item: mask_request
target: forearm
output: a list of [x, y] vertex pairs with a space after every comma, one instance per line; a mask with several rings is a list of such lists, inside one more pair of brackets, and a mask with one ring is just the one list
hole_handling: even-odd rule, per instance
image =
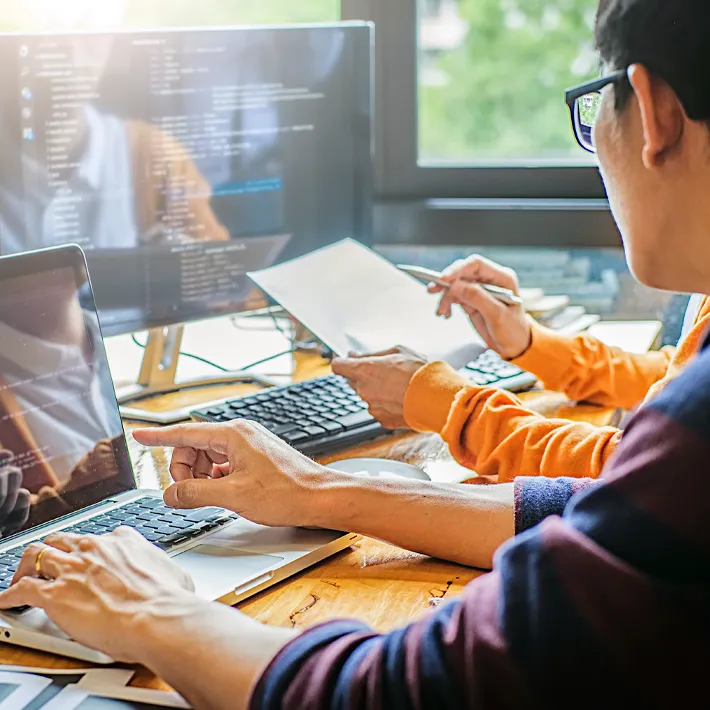
[[489, 390], [471, 390], [463, 393], [454, 404], [449, 418], [441, 433], [455, 458], [464, 465], [485, 476], [497, 475], [500, 482], [511, 481], [520, 476], [598, 478], [612, 455], [621, 437], [621, 431], [611, 427], [598, 427], [585, 423], [559, 419], [548, 419], [527, 409], [507, 393]]
[[550, 420], [524, 407], [514, 395], [500, 390], [471, 386], [445, 363], [432, 363], [419, 371], [411, 381], [405, 402], [405, 418], [414, 430], [438, 432], [447, 443], [453, 456], [463, 465], [485, 476], [498, 476], [500, 482], [508, 482], [519, 476], [573, 477], [578, 478], [598, 478], [620, 439], [619, 430], [563, 420]]
[[270, 661], [297, 634], [290, 630], [265, 626], [226, 606], [189, 597], [174, 614], [147, 615], [140, 623], [139, 642], [136, 658], [186, 698], [192, 706], [201, 710], [242, 710], [247, 707], [253, 686]]
[[512, 485], [472, 486], [414, 481], [399, 481], [352, 478], [341, 478], [324, 491], [317, 507], [317, 525], [324, 528], [341, 529], [381, 540], [412, 551], [474, 567], [490, 569], [494, 553], [502, 543], [515, 535], [514, 493]]
[[666, 374], [674, 352], [674, 348], [665, 348], [661, 351], [641, 354], [630, 353], [607, 345], [589, 335], [563, 336], [534, 323], [532, 330], [532, 342], [530, 348], [513, 363], [536, 375], [548, 389], [565, 393], [571, 400], [591, 402], [605, 406], [631, 408], [643, 400], [651, 386], [663, 378]]

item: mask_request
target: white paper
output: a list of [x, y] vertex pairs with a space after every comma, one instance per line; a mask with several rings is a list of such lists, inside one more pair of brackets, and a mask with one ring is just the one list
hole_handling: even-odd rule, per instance
[[436, 316], [437, 297], [429, 294], [423, 284], [400, 271], [391, 263], [354, 240], [346, 240], [278, 266], [249, 274], [253, 281], [320, 339], [338, 356], [347, 356], [348, 352], [375, 353], [396, 346], [405, 346], [433, 360], [443, 360], [458, 370], [479, 356], [487, 348], [462, 310], [454, 308], [452, 318], [448, 321]]
[[590, 327], [589, 333], [607, 345], [620, 348], [631, 353], [643, 354], [648, 352], [655, 343], [662, 328], [662, 323], [658, 321], [606, 321]]

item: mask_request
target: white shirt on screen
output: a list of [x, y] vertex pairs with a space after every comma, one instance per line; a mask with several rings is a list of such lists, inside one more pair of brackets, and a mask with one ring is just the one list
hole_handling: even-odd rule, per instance
[[[122, 433], [120, 418], [111, 406], [106, 406], [106, 397], [115, 395], [102, 389], [102, 382], [112, 382], [98, 368], [100, 363], [88, 363], [80, 347], [52, 343], [16, 330], [0, 321], [0, 357], [4, 361], [2, 367], [2, 385], [9, 387], [43, 456], [50, 464], [60, 483], [66, 482], [81, 459], [101, 441], [114, 438]], [[89, 332], [92, 342], [101, 342], [97, 324], [89, 324]]]

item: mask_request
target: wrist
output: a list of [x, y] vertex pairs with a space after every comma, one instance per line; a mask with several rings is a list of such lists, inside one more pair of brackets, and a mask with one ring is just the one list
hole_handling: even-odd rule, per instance
[[520, 335], [510, 347], [506, 348], [504, 352], [499, 353], [506, 361], [514, 361], [520, 358], [528, 352], [532, 344], [532, 328], [530, 322], [526, 320], [525, 323], [525, 329], [521, 331]]
[[353, 507], [347, 500], [362, 486], [363, 480], [356, 476], [342, 473], [326, 467], [321, 476], [314, 493], [309, 500], [311, 524], [316, 528], [350, 531], [347, 527], [349, 520], [348, 510]]
[[214, 604], [200, 598], [186, 590], [180, 590], [165, 597], [161, 597], [141, 606], [141, 611], [133, 615], [126, 622], [126, 638], [130, 640], [129, 655], [137, 662], [160, 674], [164, 666], [166, 656], [175, 660], [176, 649], [191, 646], [183, 641], [191, 636], [190, 629], [195, 623], [199, 629], [201, 622], [214, 612]]
[[173, 598], [175, 607], [171, 609], [171, 602], [164, 601], [160, 612], [145, 614], [137, 623], [140, 650], [136, 654], [136, 659], [186, 698], [192, 707], [242, 709], [248, 706], [250, 695], [258, 679], [271, 661], [295, 635], [294, 630], [266, 627], [236, 610], [219, 603], [203, 601], [190, 593]]

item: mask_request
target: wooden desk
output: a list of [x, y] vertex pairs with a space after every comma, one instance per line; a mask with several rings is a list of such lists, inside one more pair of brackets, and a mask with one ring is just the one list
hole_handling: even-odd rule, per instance
[[[333, 618], [356, 617], [383, 631], [408, 623], [435, 607], [445, 597], [456, 594], [483, 572], [418, 555], [367, 538], [354, 547], [241, 604], [240, 609], [247, 614], [268, 624], [290, 627], [308, 627]], [[431, 435], [404, 434], [385, 437], [338, 454], [337, 458], [374, 456], [410, 462], [423, 468], [434, 480], [451, 482], [464, 480], [469, 473], [455, 462], [439, 437]], [[601, 426], [608, 425], [615, 415], [612, 410], [585, 405], [572, 406], [560, 395], [544, 392], [531, 392], [523, 396], [528, 405], [546, 415], [586, 421]], [[169, 452], [162, 450], [146, 450], [129, 437], [129, 444], [140, 488], [166, 487], [169, 483], [168, 466]], [[34, 666], [70, 668], [86, 667], [86, 664], [0, 644], [0, 663]], [[328, 371], [327, 363], [313, 356], [296, 355], [296, 379], [301, 380], [324, 374]], [[152, 405], [157, 409], [204, 402], [205, 392], [184, 392], [154, 401]], [[141, 668], [133, 684], [146, 687], [163, 688], [165, 684]], [[249, 391], [242, 386], [210, 390], [209, 397], [215, 399]], [[324, 463], [335, 460], [334, 456], [323, 459]], [[133, 423], [127, 423], [128, 431], [136, 427]]]

